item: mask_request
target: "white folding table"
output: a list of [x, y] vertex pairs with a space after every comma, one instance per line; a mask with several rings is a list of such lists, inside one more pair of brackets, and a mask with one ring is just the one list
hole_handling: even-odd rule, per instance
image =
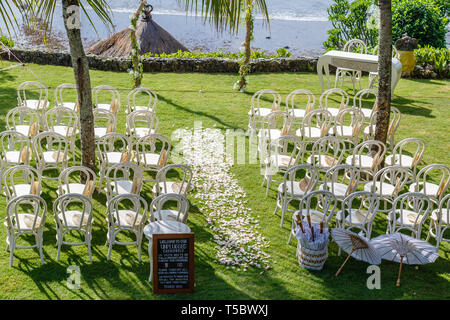
[[[324, 89], [323, 70], [324, 68], [327, 80], [327, 88], [330, 89], [330, 76], [329, 65], [332, 65], [336, 67], [346, 68], [368, 72], [378, 72], [378, 55], [373, 55], [333, 50], [326, 53], [319, 58], [317, 66], [317, 71], [321, 85], [322, 91], [323, 93]], [[392, 80], [391, 87], [393, 96], [395, 88], [402, 75], [402, 67], [401, 62], [396, 58], [392, 58]]]

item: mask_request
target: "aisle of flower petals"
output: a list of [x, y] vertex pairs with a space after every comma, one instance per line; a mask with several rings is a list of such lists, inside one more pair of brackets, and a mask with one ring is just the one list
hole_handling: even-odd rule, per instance
[[264, 251], [269, 245], [269, 241], [258, 232], [259, 221], [252, 216], [247, 206], [246, 195], [231, 172], [232, 162], [225, 160], [225, 137], [220, 130], [207, 128], [191, 130], [184, 129], [176, 131], [175, 137], [179, 142], [178, 152], [182, 155], [183, 161], [193, 169], [193, 183], [196, 190], [195, 197], [200, 200], [200, 209], [214, 233], [214, 241], [217, 245], [217, 261], [232, 268], [245, 271], [251, 266], [265, 270], [270, 269], [269, 260], [270, 256]]

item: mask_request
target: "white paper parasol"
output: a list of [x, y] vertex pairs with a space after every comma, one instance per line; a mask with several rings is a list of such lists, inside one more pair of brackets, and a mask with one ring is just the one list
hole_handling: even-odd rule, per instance
[[351, 256], [358, 260], [360, 260], [372, 264], [381, 264], [381, 258], [374, 247], [373, 247], [369, 241], [353, 232], [342, 228], [335, 228], [330, 231], [333, 238], [340, 248], [349, 254], [348, 256], [338, 271], [337, 270], [336, 277], [340, 273], [342, 269], [350, 257]]
[[439, 256], [437, 248], [425, 241], [418, 239], [399, 233], [396, 233], [388, 235], [383, 235], [373, 239], [371, 243], [375, 248], [381, 257], [384, 259], [392, 261], [399, 262], [400, 264], [399, 272], [397, 282], [397, 286], [400, 286], [400, 280], [403, 263], [417, 265], [421, 265], [434, 262]]

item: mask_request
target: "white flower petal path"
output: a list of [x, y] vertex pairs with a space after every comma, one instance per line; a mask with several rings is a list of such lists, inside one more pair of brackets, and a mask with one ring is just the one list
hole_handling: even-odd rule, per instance
[[183, 129], [176, 132], [174, 138], [180, 141], [182, 155], [185, 163], [191, 167], [194, 173], [193, 182], [197, 191], [196, 198], [200, 200], [201, 211], [206, 215], [206, 219], [210, 227], [214, 232], [213, 240], [217, 245], [217, 261], [233, 268], [245, 271], [251, 266], [262, 269], [270, 269], [269, 261], [270, 257], [264, 250], [269, 246], [269, 242], [258, 232], [259, 221], [251, 216], [250, 209], [246, 205], [246, 195], [231, 172], [232, 160], [226, 163], [225, 148], [225, 137], [220, 130], [207, 128], [203, 130], [192, 130]]

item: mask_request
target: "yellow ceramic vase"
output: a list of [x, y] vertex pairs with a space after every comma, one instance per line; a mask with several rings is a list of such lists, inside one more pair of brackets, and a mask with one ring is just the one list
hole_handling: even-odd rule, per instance
[[398, 53], [399, 55], [399, 59], [402, 64], [402, 71], [405, 73], [410, 73], [414, 70], [416, 63], [416, 62], [413, 51], [400, 51], [399, 49]]

